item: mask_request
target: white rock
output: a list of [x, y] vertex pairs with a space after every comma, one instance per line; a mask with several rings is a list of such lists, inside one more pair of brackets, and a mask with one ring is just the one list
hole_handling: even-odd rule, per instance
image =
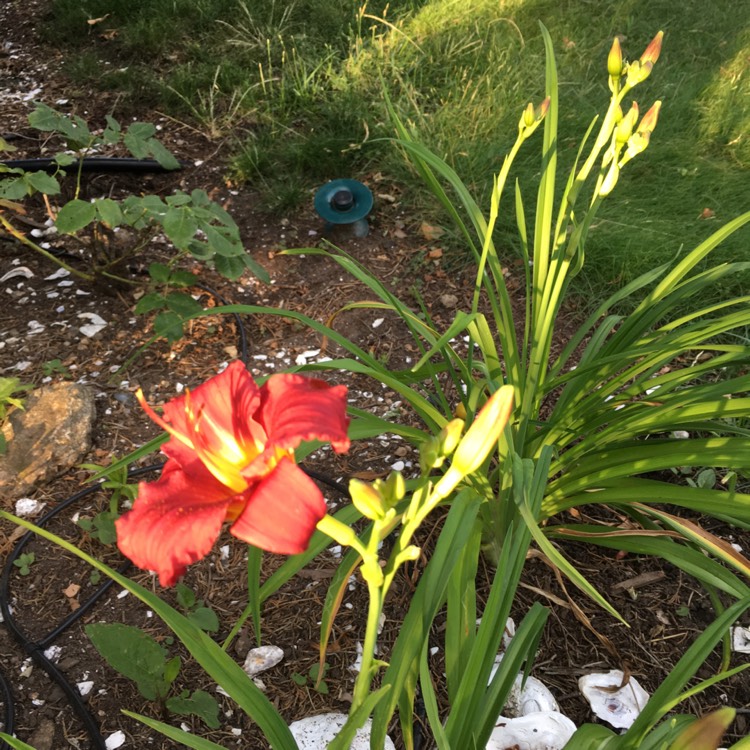
[[516, 718], [510, 718], [498, 717], [495, 727], [486, 746], [486, 750], [562, 750], [577, 729], [572, 721], [562, 714], [554, 712], [535, 712]]
[[270, 645], [251, 649], [246, 656], [243, 666], [244, 671], [251, 677], [275, 666], [283, 659], [284, 653], [282, 649], [277, 646]]
[[107, 322], [98, 315], [94, 313], [85, 312], [80, 314], [76, 317], [91, 320], [91, 323], [83, 326], [79, 329], [81, 333], [88, 337], [92, 337], [106, 326]]
[[51, 275], [44, 278], [44, 280], [50, 281], [59, 279], [64, 278], [70, 275], [70, 271], [63, 268], [59, 268], [56, 272]]
[[118, 730], [105, 739], [105, 746], [107, 750], [115, 750], [123, 746], [125, 742], [126, 738], [124, 732], [120, 730]]
[[38, 514], [45, 507], [46, 503], [30, 498], [20, 498], [15, 505], [15, 514], [20, 517], [29, 517]]
[[619, 670], [612, 670], [608, 673], [583, 675], [579, 680], [579, 688], [590, 704], [595, 715], [618, 729], [626, 729], [631, 726], [649, 699], [649, 695], [639, 684], [636, 679], [631, 676], [626, 684], [622, 688], [623, 672]]
[[750, 653], [750, 628], [736, 626], [732, 628], [732, 650], [739, 653]]
[[81, 696], [85, 696], [89, 694], [93, 688], [94, 682], [90, 680], [86, 680], [77, 683], [77, 687], [79, 692]]
[[[299, 750], [326, 750], [327, 746], [337, 735], [347, 720], [347, 716], [339, 713], [328, 713], [315, 716], [308, 717], [292, 723], [289, 727], [294, 738], [298, 745]], [[364, 726], [358, 730], [350, 746], [350, 750], [370, 750], [370, 738], [372, 723], [369, 718]], [[386, 736], [383, 750], [395, 750], [395, 744]]]

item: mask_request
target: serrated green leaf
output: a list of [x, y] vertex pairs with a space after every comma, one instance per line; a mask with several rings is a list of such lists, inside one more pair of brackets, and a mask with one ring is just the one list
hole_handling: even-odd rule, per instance
[[238, 239], [234, 241], [226, 236], [226, 233], [215, 227], [202, 223], [201, 228], [205, 233], [207, 242], [212, 248], [216, 254], [229, 257], [237, 256], [245, 253], [244, 248]]
[[247, 252], [243, 255], [239, 256], [245, 265], [253, 274], [257, 278], [264, 283], [270, 283], [270, 277], [266, 269], [253, 259], [249, 252]]
[[43, 171], [26, 172], [25, 179], [29, 185], [39, 192], [49, 195], [60, 194], [60, 187], [59, 183], [55, 177]]
[[216, 270], [226, 278], [232, 280], [236, 280], [242, 275], [246, 268], [243, 258], [235, 256], [230, 257], [218, 255], [213, 258]]
[[219, 621], [215, 612], [211, 609], [207, 607], [199, 607], [188, 614], [188, 619], [196, 625], [202, 630], [206, 632], [217, 632], [219, 628]]
[[154, 329], [156, 334], [167, 339], [170, 344], [180, 339], [183, 333], [183, 322], [179, 315], [171, 311], [166, 311], [158, 314], [155, 319], [154, 324]]
[[178, 269], [173, 271], [168, 281], [173, 285], [177, 286], [188, 287], [194, 286], [197, 282], [197, 278], [196, 275], [190, 272]]
[[149, 275], [156, 283], [167, 283], [170, 279], [171, 271], [169, 266], [157, 262], [149, 264], [148, 271]]
[[150, 138], [147, 142], [147, 146], [154, 159], [159, 163], [162, 168], [169, 170], [180, 169], [180, 163], [176, 158], [161, 142], [154, 138]]
[[164, 673], [163, 678], [166, 685], [169, 686], [173, 683], [179, 673], [181, 662], [179, 655], [177, 655], [165, 663], [164, 668]]
[[110, 228], [118, 227], [123, 221], [123, 214], [120, 206], [118, 202], [109, 198], [104, 198], [96, 201], [94, 205], [100, 221]]
[[78, 160], [74, 155], [67, 153], [62, 152], [55, 155], [54, 159], [55, 163], [62, 167], [70, 166], [78, 161]]
[[68, 234], [73, 234], [94, 221], [96, 217], [96, 209], [95, 205], [89, 202], [78, 199], [73, 199], [62, 207], [57, 216], [55, 223], [58, 231]]
[[220, 727], [219, 716], [219, 707], [215, 698], [205, 691], [201, 690], [196, 690], [188, 699], [182, 696], [170, 698], [166, 703], [167, 709], [171, 712], [180, 715], [196, 715], [200, 717], [210, 729], [216, 729]]
[[193, 608], [196, 603], [196, 596], [192, 589], [180, 581], [176, 587], [175, 593], [178, 604], [184, 609], [189, 610]]
[[187, 249], [188, 244], [192, 241], [198, 228], [198, 223], [191, 211], [188, 207], [180, 206], [178, 207], [170, 206], [161, 221], [162, 226], [166, 234], [176, 247], [181, 250]]
[[119, 142], [121, 134], [121, 127], [119, 122], [110, 115], [106, 115], [105, 118], [107, 126], [102, 133], [101, 139], [108, 144], [113, 145]]
[[97, 623], [85, 626], [86, 632], [97, 650], [110, 666], [124, 676], [136, 682], [140, 692], [148, 700], [154, 700], [165, 697], [166, 691], [164, 676], [167, 651], [150, 636], [138, 628], [118, 623], [111, 624]]
[[135, 306], [134, 310], [135, 314], [142, 314], [165, 307], [166, 303], [165, 297], [161, 294], [154, 292], [145, 295], [139, 299]]
[[[29, 192], [29, 187], [23, 177], [19, 177], [11, 179], [5, 178], [0, 183], [0, 197], [12, 200], [19, 200], [25, 197]], [[18, 170], [12, 170], [15, 172]]]
[[60, 127], [60, 122], [65, 118], [60, 114], [47, 105], [40, 103], [36, 103], [36, 109], [31, 112], [28, 117], [29, 124], [35, 129], [46, 132], [58, 130]]
[[182, 292], [172, 292], [166, 298], [167, 307], [183, 319], [201, 312], [204, 310], [203, 306], [189, 295]]

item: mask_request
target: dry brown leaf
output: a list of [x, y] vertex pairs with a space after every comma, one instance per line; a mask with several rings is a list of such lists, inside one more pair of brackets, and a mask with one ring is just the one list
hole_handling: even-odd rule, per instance
[[109, 13], [108, 13], [104, 15], [104, 16], [96, 18], [91, 18], [87, 20], [87, 24], [90, 26], [94, 26], [102, 22], [107, 19], [110, 15]]
[[423, 221], [420, 226], [420, 230], [423, 236], [429, 241], [437, 240], [445, 234], [445, 230], [441, 227], [436, 225], [431, 225]]

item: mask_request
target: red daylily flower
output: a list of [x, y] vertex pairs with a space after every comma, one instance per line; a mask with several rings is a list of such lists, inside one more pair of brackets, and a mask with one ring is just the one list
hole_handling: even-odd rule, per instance
[[336, 452], [345, 452], [349, 446], [345, 386], [330, 386], [323, 381], [291, 374], [272, 375], [260, 389], [242, 363], [236, 360], [219, 375], [165, 405], [163, 418], [158, 416], [138, 392], [139, 400], [149, 416], [172, 435], [162, 449], [168, 458], [160, 478], [152, 483], [141, 483], [133, 508], [116, 521], [119, 550], [139, 567], [157, 571], [162, 586], [173, 586], [189, 565], [207, 555], [227, 520], [231, 523], [230, 533], [250, 544], [275, 553], [296, 554], [305, 550], [318, 522], [326, 513], [325, 501], [318, 487], [294, 462], [293, 450], [303, 441], [316, 440], [330, 442]]

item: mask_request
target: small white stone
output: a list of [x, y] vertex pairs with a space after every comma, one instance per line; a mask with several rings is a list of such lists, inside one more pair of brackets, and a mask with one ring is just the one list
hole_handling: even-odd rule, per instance
[[251, 649], [246, 656], [243, 666], [244, 671], [251, 677], [275, 666], [284, 658], [284, 652], [280, 647], [272, 645]]
[[105, 746], [107, 750], [115, 750], [123, 746], [126, 740], [124, 732], [120, 730], [118, 730], [105, 739]]
[[83, 680], [85, 681], [78, 682], [77, 685], [78, 690], [81, 696], [85, 696], [89, 694], [93, 688], [94, 682], [90, 680]]
[[384, 322], [384, 318], [377, 318], [377, 319], [373, 321], [372, 326], [374, 328], [378, 328]]
[[750, 628], [736, 626], [732, 628], [732, 650], [739, 653], [746, 653], [750, 654]]
[[28, 517], [36, 515], [44, 508], [46, 504], [37, 500], [29, 498], [20, 498], [15, 505], [15, 514], [20, 517]]
[[62, 648], [57, 645], [53, 645], [48, 648], [44, 650], [44, 656], [51, 661], [56, 662], [59, 658], [62, 652]]
[[405, 465], [404, 461], [400, 460], [399, 460], [395, 462], [389, 467], [395, 471], [401, 471], [404, 469]]

